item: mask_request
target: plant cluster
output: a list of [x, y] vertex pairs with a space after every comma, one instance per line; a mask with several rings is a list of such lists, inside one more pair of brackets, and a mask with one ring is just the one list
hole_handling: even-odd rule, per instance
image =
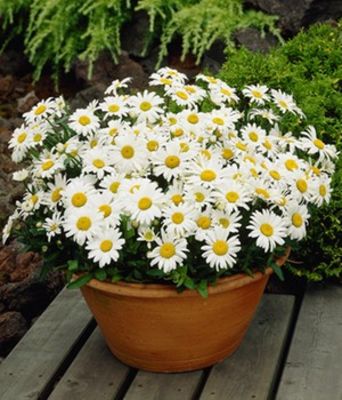
[[91, 66], [102, 50], [109, 50], [116, 61], [121, 50], [120, 31], [123, 24], [130, 21], [135, 10], [143, 10], [148, 13], [150, 20], [150, 32], [146, 32], [146, 50], [152, 38], [161, 38], [159, 64], [167, 53], [167, 47], [176, 35], [181, 35], [183, 43], [183, 56], [189, 52], [193, 53], [199, 62], [204, 52], [219, 38], [232, 45], [232, 33], [239, 29], [251, 26], [260, 29], [263, 34], [268, 29], [280, 38], [279, 32], [275, 26], [276, 18], [256, 11], [243, 9], [241, 0], [178, 0], [167, 1], [161, 0], [141, 0], [134, 2], [127, 0], [49, 0], [45, 1], [35, 0], [0, 0], [0, 15], [2, 19], [3, 35], [6, 39], [3, 46], [14, 36], [20, 33], [24, 34], [25, 48], [30, 61], [35, 67], [34, 78], [38, 79], [47, 63], [51, 63], [56, 76], [62, 67], [67, 71], [78, 57], [87, 60]]
[[[68, 279], [74, 273], [84, 273], [72, 286], [81, 285], [93, 278], [113, 280], [173, 282], [179, 289], [196, 288], [205, 295], [207, 286], [219, 277], [241, 271], [251, 273], [251, 268], [271, 266], [281, 275], [274, 260], [275, 254], [305, 237], [311, 210], [328, 202], [331, 196], [330, 181], [337, 149], [319, 139], [313, 126], [302, 129], [301, 125], [304, 115], [290, 94], [258, 85], [248, 85], [240, 93], [220, 80], [206, 75], [197, 75], [196, 84], [189, 84], [185, 75], [167, 67], [150, 76], [150, 90], [131, 95], [125, 90], [129, 79], [114, 81], [106, 91], [103, 101], [94, 100], [85, 108], [71, 112], [62, 98], [43, 100], [24, 115], [25, 124], [14, 131], [10, 144], [13, 161], [26, 161], [28, 166], [15, 174], [14, 179], [25, 182], [26, 192], [4, 229], [3, 240], [7, 240], [11, 233], [31, 249], [45, 252], [45, 260], [53, 265], [68, 264]], [[287, 118], [295, 120], [298, 128], [294, 134], [282, 131], [282, 122]]]
[[[318, 24], [299, 34], [283, 46], [276, 48], [266, 55], [252, 52], [245, 49], [233, 50], [228, 50], [228, 62], [223, 66], [220, 76], [223, 80], [240, 88], [247, 84], [254, 84], [262, 82], [267, 85], [279, 88], [293, 94], [309, 120], [316, 127], [322, 140], [335, 143], [339, 152], [342, 150], [341, 134], [342, 130], [342, 21], [335, 26], [328, 24]], [[332, 185], [334, 190], [330, 204], [312, 212], [312, 221], [307, 238], [300, 247], [297, 255], [304, 262], [291, 271], [297, 275], [305, 276], [311, 280], [321, 280], [327, 277], [339, 277], [342, 273], [341, 261], [342, 257], [342, 189], [341, 185], [342, 175], [342, 160], [339, 158], [335, 175]], [[294, 131], [298, 128], [295, 120], [288, 120], [285, 129]]]

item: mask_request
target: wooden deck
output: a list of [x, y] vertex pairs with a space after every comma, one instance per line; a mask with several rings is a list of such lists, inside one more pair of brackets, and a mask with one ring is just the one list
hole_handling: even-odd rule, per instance
[[333, 286], [307, 289], [301, 304], [291, 295], [264, 295], [257, 313], [241, 347], [233, 356], [209, 369], [181, 374], [157, 374], [134, 370], [122, 364], [110, 354], [98, 329], [78, 291], [64, 290], [54, 301], [0, 366], [0, 400], [7, 400], [119, 400], [250, 400], [342, 400], [342, 338], [341, 334], [342, 318], [342, 287]]

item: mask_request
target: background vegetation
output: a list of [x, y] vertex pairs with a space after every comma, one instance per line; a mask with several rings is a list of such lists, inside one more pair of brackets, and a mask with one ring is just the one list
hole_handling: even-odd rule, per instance
[[195, 55], [198, 63], [203, 54], [217, 38], [222, 39], [230, 48], [233, 44], [232, 33], [241, 28], [252, 27], [259, 28], [263, 35], [267, 29], [280, 38], [279, 32], [275, 25], [277, 18], [254, 10], [245, 10], [242, 5], [244, 0], [167, 0], [141, 0], [135, 1], [121, 0], [0, 0], [0, 23], [2, 27], [1, 44], [3, 49], [14, 37], [22, 36], [29, 60], [35, 68], [34, 78], [38, 79], [47, 63], [52, 65], [55, 77], [62, 68], [67, 72], [78, 57], [93, 63], [103, 49], [109, 50], [115, 61], [120, 53], [121, 47], [120, 31], [123, 24], [130, 21], [134, 12], [144, 10], [150, 18], [149, 30], [146, 34], [145, 52], [152, 40], [160, 41], [159, 64], [167, 53], [170, 42], [177, 36], [182, 37], [183, 49], [183, 57], [190, 52]]
[[[229, 48], [227, 52], [228, 60], [221, 70], [220, 77], [231, 85], [240, 88], [248, 84], [262, 83], [272, 87], [277, 87], [287, 92], [292, 93], [307, 117], [307, 122], [315, 126], [320, 136], [326, 143], [335, 143], [338, 149], [342, 153], [342, 20], [335, 27], [330, 24], [321, 24], [313, 26], [305, 32], [299, 34], [283, 46], [276, 48], [267, 55], [251, 52], [245, 49], [233, 50]], [[342, 157], [338, 158], [337, 169], [333, 183], [333, 193], [331, 203], [313, 212], [307, 239], [301, 243], [296, 256], [304, 262], [291, 268], [292, 272], [300, 276], [305, 276], [311, 280], [321, 280], [327, 277], [342, 277]], [[296, 118], [288, 120], [288, 129], [296, 132]]]

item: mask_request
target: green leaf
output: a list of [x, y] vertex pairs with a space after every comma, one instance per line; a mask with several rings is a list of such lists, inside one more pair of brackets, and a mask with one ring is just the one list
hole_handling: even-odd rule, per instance
[[74, 289], [79, 288], [83, 286], [88, 283], [92, 278], [93, 280], [93, 275], [92, 273], [88, 273], [83, 275], [77, 279], [69, 283], [67, 286], [68, 289]]
[[199, 284], [197, 286], [197, 290], [200, 295], [204, 298], [206, 298], [208, 297], [208, 293], [207, 282], [206, 280], [201, 280]]
[[281, 281], [284, 281], [284, 275], [282, 269], [280, 268], [276, 262], [273, 261], [269, 263], [269, 265], [273, 270], [277, 276]]
[[101, 281], [102, 281], [106, 280], [107, 276], [107, 274], [105, 270], [101, 269], [97, 269], [95, 272], [95, 278]]
[[67, 263], [68, 269], [69, 271], [74, 272], [78, 270], [78, 260], [69, 260]]
[[120, 273], [116, 273], [116, 274], [112, 276], [111, 281], [114, 283], [121, 281], [123, 278], [123, 277]]
[[190, 277], [186, 277], [183, 283], [185, 287], [192, 290], [193, 289], [195, 289], [196, 285], [194, 281]]

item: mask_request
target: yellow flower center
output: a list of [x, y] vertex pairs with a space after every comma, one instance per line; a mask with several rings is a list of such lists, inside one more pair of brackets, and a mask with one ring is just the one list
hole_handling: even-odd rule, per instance
[[147, 148], [150, 152], [154, 152], [154, 151], [158, 150], [159, 146], [159, 143], [155, 140], [150, 140], [147, 144]]
[[118, 129], [116, 128], [111, 128], [109, 131], [109, 135], [112, 137], [116, 136], [118, 132]]
[[114, 113], [118, 112], [120, 110], [120, 106], [116, 104], [110, 104], [108, 107], [108, 111]]
[[288, 107], [288, 103], [287, 103], [283, 100], [279, 100], [278, 104], [279, 104], [280, 107], [286, 109], [287, 111]]
[[28, 135], [24, 132], [22, 133], [19, 135], [18, 134], [17, 141], [18, 143], [22, 143], [26, 140], [27, 136]]
[[222, 126], [224, 125], [224, 120], [222, 118], [218, 117], [214, 117], [212, 120], [213, 123], [217, 125]]
[[268, 140], [267, 139], [263, 142], [263, 146], [268, 150], [271, 150], [272, 148], [272, 143]]
[[178, 205], [183, 202], [183, 198], [182, 195], [178, 194], [176, 194], [171, 197], [172, 202], [176, 205]]
[[42, 104], [38, 106], [34, 112], [35, 115], [38, 116], [45, 112], [47, 108], [44, 104]]
[[144, 239], [147, 241], [152, 241], [154, 239], [154, 235], [152, 231], [146, 231], [144, 234]]
[[140, 105], [141, 112], [142, 111], [146, 112], [148, 111], [152, 108], [152, 104], [151, 103], [147, 101], [143, 101]]
[[62, 196], [61, 195], [62, 188], [56, 188], [56, 189], [52, 191], [51, 196], [51, 198], [52, 202], [56, 203], [57, 202], [60, 200]]
[[99, 159], [95, 159], [95, 161], [94, 159], [92, 163], [93, 165], [93, 166], [99, 169], [103, 168], [105, 166], [105, 162], [103, 160]]
[[195, 201], [198, 202], [203, 202], [205, 200], [205, 196], [204, 194], [200, 192], [196, 192], [195, 195]]
[[327, 189], [325, 185], [321, 184], [319, 187], [319, 192], [320, 196], [325, 197], [327, 193]]
[[211, 218], [210, 218], [207, 216], [203, 215], [199, 217], [196, 222], [198, 227], [199, 227], [205, 230], [210, 228], [211, 224]]
[[250, 132], [248, 135], [251, 141], [256, 142], [258, 141], [259, 137], [257, 133], [255, 132]]
[[91, 220], [90, 218], [86, 216], [81, 216], [77, 221], [76, 225], [79, 230], [84, 231], [85, 231], [89, 230], [92, 224]]
[[256, 188], [255, 192], [259, 195], [265, 198], [266, 199], [270, 198], [270, 194], [267, 192], [268, 191], [262, 188]]
[[191, 94], [196, 93], [196, 89], [192, 86], [188, 86], [190, 85], [186, 86], [185, 85], [185, 90], [189, 93]]
[[319, 139], [315, 139], [313, 142], [316, 147], [321, 150], [324, 149], [325, 145], [324, 142]]
[[183, 152], [184, 153], [189, 151], [190, 149], [189, 145], [186, 143], [182, 142], [181, 144], [180, 142], [180, 148], [181, 152]]
[[239, 198], [239, 194], [237, 192], [231, 191], [229, 192], [227, 192], [225, 198], [226, 196], [226, 200], [231, 203], [235, 203], [237, 202]]
[[130, 159], [134, 156], [135, 152], [134, 148], [133, 147], [129, 145], [126, 145], [122, 147], [121, 152], [122, 157], [126, 159]]
[[296, 227], [298, 228], [302, 226], [303, 224], [303, 220], [302, 216], [298, 213], [294, 213], [292, 216], [292, 224]]
[[237, 142], [235, 145], [238, 149], [242, 151], [246, 151], [247, 147], [246, 144], [245, 144], [241, 142]]
[[318, 176], [319, 176], [321, 172], [319, 168], [315, 166], [312, 166], [312, 170], [315, 175]]
[[187, 118], [187, 121], [191, 124], [197, 124], [199, 121], [199, 119], [197, 115], [195, 114], [189, 114]]
[[161, 78], [160, 81], [162, 84], [167, 85], [171, 85], [172, 81], [171, 79], [163, 78]]
[[113, 246], [113, 242], [110, 240], [103, 240], [100, 245], [100, 248], [102, 252], [106, 252], [105, 253], [110, 251], [111, 250]]
[[287, 159], [285, 163], [285, 168], [286, 166], [287, 170], [292, 171], [298, 169], [298, 165], [296, 161], [292, 159]]
[[229, 250], [229, 246], [227, 242], [222, 240], [216, 240], [212, 245], [212, 249], [215, 254], [219, 256], [223, 256], [226, 255]]
[[201, 171], [200, 178], [201, 180], [206, 182], [210, 182], [216, 179], [217, 176], [215, 171], [208, 169]]
[[175, 212], [171, 217], [172, 222], [176, 224], [181, 224], [184, 220], [184, 214], [180, 212]]
[[87, 202], [87, 197], [84, 193], [80, 192], [77, 192], [72, 196], [71, 201], [72, 205], [76, 207], [80, 207], [84, 206]]
[[210, 82], [208, 83], [215, 84], [218, 82], [217, 79], [211, 76], [207, 76], [207, 80]]
[[168, 119], [169, 123], [171, 126], [176, 124], [177, 123], [177, 119], [174, 117], [169, 117]]
[[224, 88], [221, 88], [220, 91], [220, 93], [226, 96], [230, 97], [232, 95], [232, 91]]
[[147, 197], [142, 197], [138, 202], [138, 208], [141, 210], [145, 210], [149, 209], [152, 205], [152, 201], [151, 198]]
[[281, 179], [281, 176], [278, 171], [274, 170], [270, 170], [269, 173], [269, 174], [273, 179], [277, 180], [277, 181]]
[[49, 170], [50, 169], [54, 166], [54, 162], [52, 160], [48, 160], [42, 163], [42, 170], [45, 171]]
[[203, 149], [202, 151], [201, 149], [201, 154], [206, 158], [209, 160], [210, 160], [212, 156], [210, 151], [207, 149]]
[[230, 160], [234, 155], [233, 151], [232, 150], [228, 148], [224, 148], [221, 153], [222, 157], [226, 160]]
[[111, 183], [111, 184], [109, 188], [112, 193], [117, 193], [118, 189], [120, 185], [120, 182], [115, 182]]
[[184, 130], [180, 128], [177, 129], [172, 132], [172, 136], [175, 137], [179, 137], [183, 136], [184, 132]]
[[82, 126], [86, 126], [90, 124], [91, 122], [90, 118], [87, 116], [85, 115], [81, 115], [83, 116], [80, 116], [78, 121]]
[[174, 155], [169, 155], [171, 156], [167, 156], [164, 163], [165, 163], [166, 166], [171, 169], [177, 168], [180, 164], [180, 159], [179, 157]]
[[219, 222], [222, 227], [226, 229], [229, 227], [230, 223], [230, 221], [226, 218], [219, 218]]
[[135, 191], [139, 189], [140, 187], [140, 185], [138, 184], [134, 184], [136, 185], [132, 185], [129, 190], [129, 192], [133, 194], [134, 192]]
[[41, 141], [42, 137], [43, 136], [39, 133], [36, 133], [33, 137], [33, 141], [36, 143], [40, 141]]
[[112, 214], [112, 210], [111, 206], [107, 205], [109, 204], [104, 204], [100, 206], [99, 207], [99, 211], [102, 212], [104, 217], [106, 218]]
[[176, 254], [176, 250], [175, 246], [171, 243], [170, 242], [166, 242], [160, 247], [159, 252], [160, 256], [163, 258], [164, 258], [168, 259], [172, 257]]
[[176, 96], [183, 100], [188, 100], [189, 97], [187, 93], [183, 91], [178, 91], [174, 94], [176, 94]]
[[39, 198], [38, 195], [34, 194], [31, 196], [31, 201], [34, 205], [38, 202]]
[[265, 224], [261, 224], [260, 229], [261, 233], [265, 236], [270, 237], [272, 236], [274, 231], [273, 227], [269, 224], [267, 223], [263, 223]]
[[97, 146], [98, 142], [98, 140], [96, 139], [92, 139], [90, 142], [90, 147], [93, 148]]
[[305, 193], [307, 191], [308, 187], [307, 182], [303, 179], [298, 179], [296, 182], [296, 186], [298, 190], [302, 193]]
[[252, 90], [251, 92], [253, 96], [254, 97], [259, 99], [263, 97], [263, 96], [262, 92], [259, 91], [255, 89], [256, 90]]

